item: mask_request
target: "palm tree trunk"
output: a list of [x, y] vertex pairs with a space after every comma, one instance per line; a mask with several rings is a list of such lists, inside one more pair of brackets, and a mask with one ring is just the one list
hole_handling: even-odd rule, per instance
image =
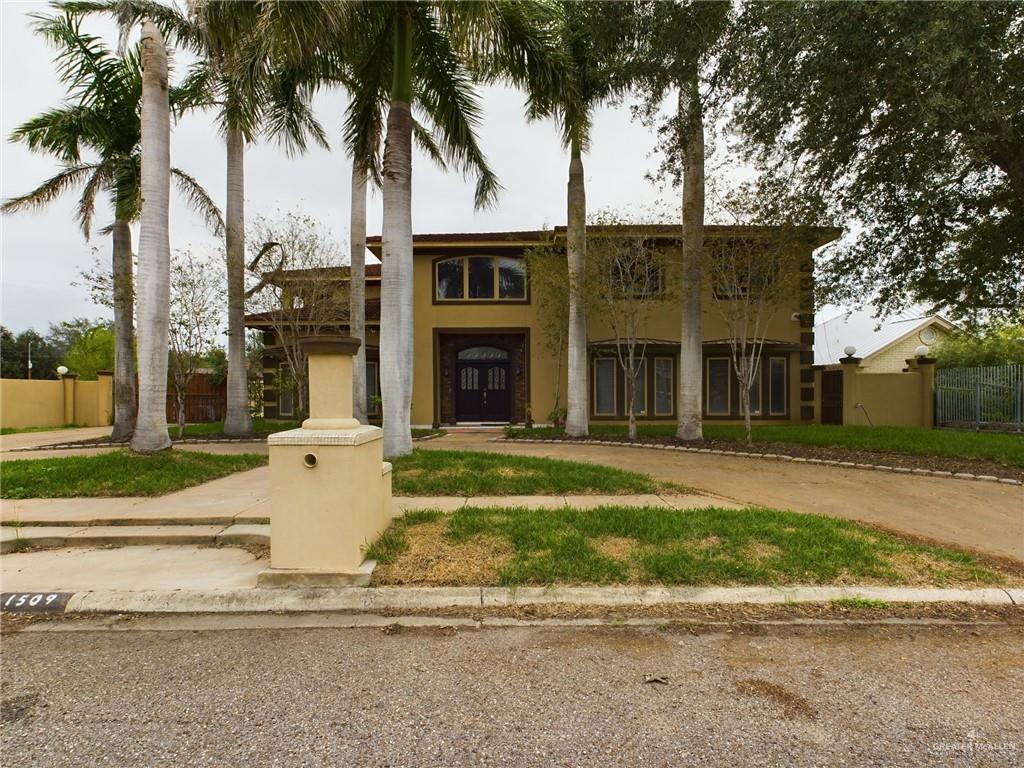
[[130, 439], [134, 433], [136, 421], [136, 400], [134, 348], [134, 300], [131, 234], [129, 223], [123, 217], [115, 220], [112, 235], [112, 259], [115, 353], [114, 375], [113, 379], [114, 421], [111, 440], [122, 441]]
[[362, 423], [367, 423], [366, 339], [365, 334], [365, 275], [367, 175], [365, 170], [354, 159], [352, 170], [350, 226], [350, 273], [349, 328], [350, 335], [361, 342], [353, 361], [353, 416]]
[[225, 434], [232, 436], [245, 436], [251, 434], [253, 429], [252, 417], [249, 409], [245, 341], [244, 271], [245, 267], [244, 206], [244, 136], [240, 130], [230, 127], [227, 133], [227, 180], [225, 245], [226, 249], [228, 306], [227, 401], [224, 429]]
[[167, 53], [160, 33], [151, 21], [143, 23], [142, 49], [141, 170], [142, 205], [139, 250], [139, 404], [138, 421], [131, 444], [133, 450], [142, 454], [170, 448], [166, 417], [169, 313], [170, 309], [169, 268], [170, 255], [168, 222], [170, 169], [168, 83]]
[[689, 441], [702, 439], [702, 316], [701, 295], [703, 283], [704, 173], [704, 130], [698, 82], [695, 72], [690, 82], [680, 90], [678, 109], [687, 133], [683, 155], [682, 222], [681, 315], [677, 439]]
[[586, 436], [589, 430], [588, 415], [587, 327], [585, 313], [584, 290], [586, 251], [586, 198], [584, 172], [580, 142], [574, 139], [572, 143], [567, 192], [567, 258], [570, 290], [569, 297], [568, 372], [566, 432], [569, 436]]
[[394, 82], [387, 124], [383, 166], [383, 248], [380, 355], [383, 408], [384, 454], [390, 457], [412, 453], [411, 410], [413, 352], [413, 303], [412, 280], [413, 259], [411, 209], [412, 144], [411, 87], [412, 28], [410, 18], [399, 10], [395, 28], [395, 51]]

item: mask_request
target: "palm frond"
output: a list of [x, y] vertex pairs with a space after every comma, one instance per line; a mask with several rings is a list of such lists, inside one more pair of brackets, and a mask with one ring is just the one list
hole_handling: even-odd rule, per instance
[[224, 223], [220, 210], [207, 192], [194, 177], [177, 168], [172, 167], [171, 172], [180, 192], [184, 196], [191, 207], [202, 216], [207, 224], [215, 235], [221, 235], [224, 230]]
[[73, 186], [84, 181], [99, 168], [99, 163], [86, 163], [68, 166], [30, 192], [25, 195], [8, 199], [0, 208], [3, 213], [10, 213], [28, 209], [44, 207]]
[[85, 183], [82, 194], [76, 207], [75, 217], [86, 240], [90, 238], [92, 221], [96, 207], [96, 197], [104, 186], [111, 180], [111, 169], [108, 163], [100, 163], [96, 168], [94, 172]]
[[477, 178], [475, 201], [477, 207], [485, 207], [493, 203], [501, 187], [478, 144], [476, 133], [481, 121], [482, 108], [471, 77], [462, 65], [449, 39], [439, 27], [436, 19], [429, 14], [420, 12], [414, 15], [414, 32], [417, 42], [417, 53], [414, 65], [414, 91], [418, 97], [418, 104], [434, 126], [433, 133], [437, 138], [441, 154], [464, 174], [474, 174]]
[[444, 155], [430, 131], [419, 121], [414, 118], [413, 123], [413, 137], [418, 147], [439, 166], [440, 169], [447, 170], [448, 166]]
[[374, 183], [379, 186], [382, 180], [380, 154], [385, 128], [385, 117], [393, 74], [393, 14], [385, 4], [372, 4], [361, 9], [360, 22], [362, 33], [346, 53], [350, 64], [349, 85], [350, 102], [347, 108], [343, 128], [344, 140], [353, 157], [364, 164]]

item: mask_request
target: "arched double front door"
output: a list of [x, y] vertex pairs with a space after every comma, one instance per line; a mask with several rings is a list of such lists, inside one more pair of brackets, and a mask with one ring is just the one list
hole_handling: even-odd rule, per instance
[[507, 422], [511, 420], [511, 400], [512, 380], [509, 367], [509, 351], [498, 347], [481, 345], [468, 347], [458, 351], [456, 362], [455, 397], [456, 420], [460, 422]]

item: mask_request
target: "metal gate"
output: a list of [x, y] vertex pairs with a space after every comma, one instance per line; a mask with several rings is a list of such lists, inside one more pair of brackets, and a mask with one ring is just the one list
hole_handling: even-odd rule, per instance
[[941, 368], [936, 371], [936, 426], [978, 430], [985, 429], [1024, 432], [1024, 364], [1013, 365], [957, 368]]

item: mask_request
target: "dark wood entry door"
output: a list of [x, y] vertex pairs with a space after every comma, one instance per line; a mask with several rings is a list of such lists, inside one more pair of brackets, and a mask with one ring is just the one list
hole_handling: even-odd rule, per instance
[[822, 424], [843, 425], [843, 371], [822, 371], [821, 420]]
[[508, 362], [480, 361], [460, 361], [457, 365], [456, 390], [456, 421], [507, 422], [511, 417], [511, 407], [509, 367]]

